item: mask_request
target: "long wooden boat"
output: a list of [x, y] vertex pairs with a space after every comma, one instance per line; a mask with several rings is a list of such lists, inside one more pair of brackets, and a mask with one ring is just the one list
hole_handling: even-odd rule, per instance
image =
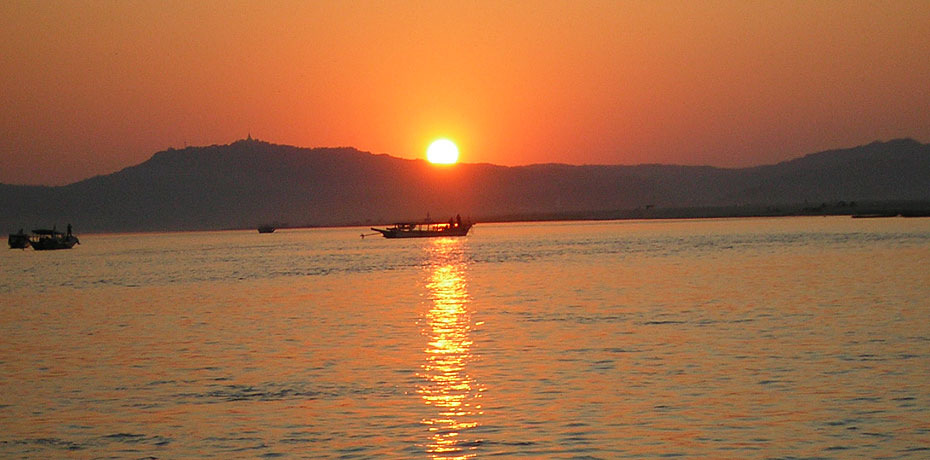
[[386, 238], [411, 238], [434, 237], [455, 237], [466, 236], [473, 224], [470, 222], [462, 222], [461, 218], [458, 217], [447, 222], [432, 222], [428, 220], [421, 222], [410, 222], [398, 223], [386, 228], [379, 228], [371, 227], [371, 229], [380, 233]]
[[79, 239], [70, 233], [64, 234], [55, 230], [39, 229], [34, 229], [29, 239], [29, 244], [36, 250], [47, 250], [70, 249], [76, 244], [80, 244]]

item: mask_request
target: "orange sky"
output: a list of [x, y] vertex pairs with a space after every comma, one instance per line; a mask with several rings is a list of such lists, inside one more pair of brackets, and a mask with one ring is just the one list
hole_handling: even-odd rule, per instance
[[516, 165], [535, 163], [610, 164], [664, 163], [742, 166], [772, 163], [815, 151], [901, 137], [930, 142], [930, 1], [726, 1], [722, 2], [600, 1], [195, 1], [47, 2], [4, 0], [0, 10], [0, 183], [63, 184], [134, 165], [165, 148], [229, 143], [250, 134], [270, 142], [309, 147], [346, 146], [408, 158], [422, 158], [430, 140], [443, 135], [460, 146], [461, 161]]

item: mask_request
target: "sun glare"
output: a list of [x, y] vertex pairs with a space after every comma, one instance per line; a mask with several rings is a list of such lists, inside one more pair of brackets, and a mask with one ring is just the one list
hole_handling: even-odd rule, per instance
[[430, 163], [439, 164], [453, 164], [457, 162], [459, 154], [457, 146], [451, 141], [447, 139], [438, 139], [430, 144], [427, 150], [427, 159]]

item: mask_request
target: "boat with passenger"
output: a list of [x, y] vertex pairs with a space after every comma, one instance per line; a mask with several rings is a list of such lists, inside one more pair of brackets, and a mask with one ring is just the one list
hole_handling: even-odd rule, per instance
[[36, 250], [47, 250], [70, 249], [76, 244], [81, 244], [77, 237], [73, 235], [71, 226], [69, 223], [66, 235], [58, 231], [54, 228], [50, 230], [46, 229], [34, 229], [29, 239], [29, 244]]
[[408, 222], [396, 223], [389, 227], [385, 228], [379, 228], [371, 227], [371, 229], [382, 234], [386, 238], [410, 238], [433, 237], [453, 237], [466, 236], [473, 224], [472, 222], [464, 222], [458, 214], [455, 218], [451, 218], [446, 222], [432, 222], [428, 217], [426, 221], [416, 222]]

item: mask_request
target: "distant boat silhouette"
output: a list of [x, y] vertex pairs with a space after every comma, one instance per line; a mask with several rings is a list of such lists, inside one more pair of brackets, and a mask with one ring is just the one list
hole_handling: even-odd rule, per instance
[[11, 249], [24, 249], [29, 246], [29, 236], [23, 232], [23, 229], [20, 229], [18, 233], [10, 233], [8, 237], [8, 242]]
[[80, 244], [79, 240], [71, 232], [71, 227], [69, 223], [67, 235], [59, 232], [53, 228], [52, 230], [44, 229], [34, 229], [29, 239], [29, 244], [36, 250], [47, 250], [70, 249], [76, 244]]
[[451, 237], [466, 236], [473, 224], [470, 222], [462, 222], [461, 217], [457, 215], [455, 219], [451, 219], [447, 222], [432, 222], [428, 220], [421, 222], [416, 222], [396, 223], [392, 226], [384, 229], [372, 227], [370, 229], [380, 233], [386, 238], [410, 238], [433, 237]]
[[276, 229], [277, 228], [271, 225], [263, 225], [258, 227], [258, 232], [261, 233], [273, 233]]

